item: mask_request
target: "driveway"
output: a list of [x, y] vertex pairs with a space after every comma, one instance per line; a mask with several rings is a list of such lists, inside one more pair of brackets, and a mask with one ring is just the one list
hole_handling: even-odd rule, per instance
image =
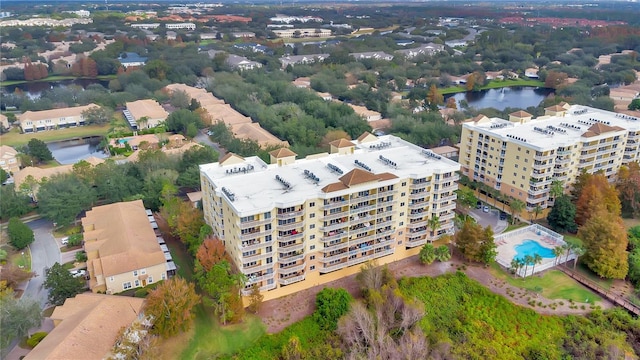
[[38, 300], [44, 309], [47, 304], [48, 291], [42, 287], [45, 279], [45, 269], [60, 261], [61, 256], [58, 245], [52, 234], [53, 227], [51, 222], [43, 219], [39, 219], [26, 224], [34, 231], [35, 241], [30, 245], [31, 252], [32, 270], [37, 274], [27, 284], [23, 296], [27, 296]]
[[[205, 133], [201, 132], [197, 132], [199, 133], [194, 137], [195, 142], [202, 143], [206, 145], [211, 147], [219, 153], [219, 158], [221, 158], [226, 154], [226, 150], [225, 150], [219, 146], [219, 144], [214, 142], [210, 140], [209, 136]], [[203, 130], [206, 131], [207, 129]]]
[[[495, 234], [501, 233], [507, 228], [508, 224], [506, 220], [500, 220], [499, 218], [500, 210], [492, 207], [487, 204], [490, 209], [490, 213], [485, 213], [480, 209], [471, 209], [469, 213], [482, 227], [491, 226]], [[484, 201], [482, 205], [485, 205]]]

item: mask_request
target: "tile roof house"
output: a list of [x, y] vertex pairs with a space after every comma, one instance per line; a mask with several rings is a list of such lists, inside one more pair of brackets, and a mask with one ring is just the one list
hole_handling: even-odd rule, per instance
[[0, 114], [0, 124], [3, 128], [8, 129], [10, 128], [10, 125], [7, 116], [3, 114]]
[[391, 55], [381, 51], [375, 51], [371, 52], [366, 52], [350, 53], [350, 56], [353, 56], [356, 61], [358, 60], [365, 59], [372, 59], [389, 61], [393, 60], [393, 55]]
[[5, 145], [0, 145], [0, 168], [5, 171], [12, 174], [18, 172], [20, 169], [20, 161], [17, 156], [18, 152], [13, 148], [9, 146]]
[[349, 104], [348, 104], [354, 111], [356, 114], [362, 117], [369, 122], [378, 120], [382, 119], [382, 115], [378, 112], [371, 110], [367, 109], [366, 107]]
[[124, 52], [119, 58], [118, 56], [118, 60], [125, 68], [134, 67], [141, 67], [145, 65], [147, 60], [147, 57], [143, 57], [136, 53], [132, 52]]
[[27, 111], [17, 117], [21, 128], [24, 133], [36, 132], [40, 131], [57, 129], [85, 125], [85, 120], [82, 114], [84, 111], [99, 106], [94, 104], [91, 104], [83, 106], [71, 107], [55, 109], [39, 111]]
[[285, 68], [289, 65], [293, 66], [297, 64], [308, 64], [318, 62], [322, 62], [329, 57], [329, 54], [321, 54], [299, 55], [289, 55], [279, 58], [283, 68]]
[[439, 52], [444, 51], [444, 45], [432, 43], [422, 44], [421, 46], [414, 48], [399, 50], [395, 52], [404, 55], [407, 59], [411, 59], [420, 55], [433, 55]]
[[[145, 99], [132, 102], [126, 102], [126, 110], [135, 121], [138, 129], [151, 128], [156, 127], [159, 123], [165, 121], [169, 114], [167, 112], [159, 103], [151, 99]], [[147, 120], [142, 120], [145, 116]]]
[[84, 241], [84, 249], [87, 255], [87, 267], [89, 275], [89, 287], [94, 292], [105, 292], [109, 294], [119, 293], [132, 288], [141, 287], [167, 278], [167, 272], [170, 268], [171, 256], [162, 250], [152, 226], [152, 222], [141, 200], [122, 202], [96, 207], [87, 212], [82, 221]]
[[54, 321], [55, 328], [30, 352], [23, 358], [27, 360], [66, 360], [70, 359], [99, 360], [109, 357], [122, 328], [129, 326], [140, 317], [145, 299], [130, 297], [86, 293], [67, 299], [63, 305], [56, 307], [50, 318]]

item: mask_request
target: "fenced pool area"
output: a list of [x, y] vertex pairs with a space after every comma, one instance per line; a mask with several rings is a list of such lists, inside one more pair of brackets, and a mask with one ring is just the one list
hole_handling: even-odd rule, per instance
[[497, 246], [497, 252], [496, 261], [501, 265], [507, 268], [511, 268], [512, 259], [524, 259], [526, 255], [533, 256], [537, 253], [543, 260], [534, 266], [534, 264], [530, 263], [518, 269], [517, 274], [522, 277], [526, 277], [576, 258], [570, 251], [568, 257], [566, 252], [557, 257], [554, 253], [553, 249], [557, 247], [566, 245], [563, 236], [538, 224], [534, 224], [529, 226], [500, 234], [494, 237], [494, 241]]

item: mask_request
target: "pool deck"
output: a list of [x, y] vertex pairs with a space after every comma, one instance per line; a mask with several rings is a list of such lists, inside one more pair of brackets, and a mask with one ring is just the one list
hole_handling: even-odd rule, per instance
[[[517, 254], [515, 247], [521, 244], [527, 240], [533, 240], [539, 243], [543, 247], [550, 249], [552, 249], [563, 244], [561, 243], [557, 243], [550, 237], [543, 233], [539, 235], [534, 231], [529, 231], [517, 233], [515, 230], [513, 235], [502, 237], [496, 241], [497, 249], [497, 260], [503, 264], [510, 264], [512, 260]], [[542, 263], [535, 265], [541, 269], [550, 267], [554, 265], [555, 258], [543, 258]], [[563, 256], [561, 260], [565, 260]]]

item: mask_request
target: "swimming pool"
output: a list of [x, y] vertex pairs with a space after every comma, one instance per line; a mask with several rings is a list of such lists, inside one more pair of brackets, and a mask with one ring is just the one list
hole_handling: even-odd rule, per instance
[[523, 259], [527, 255], [532, 256], [537, 253], [539, 255], [543, 258], [554, 258], [555, 256], [552, 249], [547, 248], [542, 246], [541, 244], [534, 240], [527, 239], [523, 243], [513, 247], [516, 252], [514, 259]]
[[118, 143], [121, 144], [123, 144], [131, 140], [131, 138], [120, 138], [122, 139], [118, 139]]

